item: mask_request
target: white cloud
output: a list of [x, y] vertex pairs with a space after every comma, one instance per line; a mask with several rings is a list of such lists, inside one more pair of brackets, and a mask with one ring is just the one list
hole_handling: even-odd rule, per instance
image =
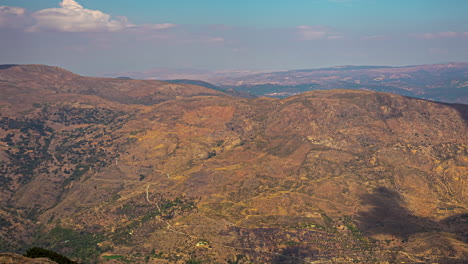
[[440, 32], [438, 35], [441, 37], [446, 37], [451, 38], [460, 36], [459, 35], [459, 33], [457, 32]]
[[327, 39], [331, 40], [335, 40], [342, 39], [345, 37], [341, 35], [331, 35], [326, 37], [328, 38]]
[[389, 38], [389, 37], [382, 35], [371, 35], [369, 36], [365, 36], [360, 39], [367, 40], [388, 40]]
[[172, 28], [177, 26], [176, 24], [168, 23], [163, 23], [161, 24], [146, 24], [136, 27], [147, 29], [152, 29], [156, 30], [167, 29]]
[[216, 43], [221, 43], [225, 42], [225, 39], [222, 37], [211, 37], [213, 38], [209, 38], [208, 37], [207, 42]]
[[19, 26], [20, 22], [26, 13], [24, 8], [16, 7], [4, 6], [0, 6], [0, 27], [15, 27]]
[[63, 0], [60, 4], [61, 8], [51, 8], [38, 11], [32, 14], [36, 21], [36, 23], [27, 30], [32, 32], [43, 31], [75, 32], [85, 32], [118, 31], [132, 26], [126, 17], [120, 17], [117, 19], [112, 19], [110, 15], [97, 10], [86, 9], [74, 0]]
[[10, 15], [21, 16], [25, 14], [25, 10], [24, 8], [16, 7], [4, 6], [0, 6], [0, 15]]
[[425, 39], [433, 39], [448, 38], [452, 38], [463, 37], [468, 36], [468, 32], [459, 32], [447, 31], [449, 32], [445, 32], [427, 33], [421, 33], [411, 34], [409, 35], [416, 38]]
[[136, 29], [144, 31], [161, 30], [175, 27], [177, 25], [171, 23], [135, 25], [129, 22], [126, 17], [115, 17], [98, 10], [87, 9], [74, 0], [63, 0], [60, 4], [60, 8], [49, 8], [40, 10], [29, 15], [25, 15], [25, 9], [17, 7], [12, 7], [4, 6], [0, 7], [0, 27], [6, 24], [19, 24], [18, 19], [14, 20], [12, 16], [22, 16], [23, 22], [33, 19], [35, 20], [27, 27], [22, 23], [23, 27], [29, 32], [41, 32], [45, 31], [62, 32], [113, 32], [125, 30], [134, 30]]
[[301, 25], [303, 26], [298, 26], [295, 28], [299, 31], [298, 32], [302, 39], [307, 40], [315, 40], [328, 39], [333, 40], [345, 38], [340, 34], [336, 32], [335, 32], [330, 28], [322, 26], [313, 26]]

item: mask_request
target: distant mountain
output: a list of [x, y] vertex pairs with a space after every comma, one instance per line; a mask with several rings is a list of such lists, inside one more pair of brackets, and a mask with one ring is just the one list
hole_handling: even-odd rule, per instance
[[338, 66], [326, 68], [310, 69], [308, 69], [292, 70], [288, 72], [314, 72], [333, 71], [339, 71], [358, 70], [366, 70], [377, 69], [394, 68], [396, 67], [384, 66], [356, 66], [349, 65], [345, 66]]
[[218, 90], [224, 90], [218, 86], [215, 85], [204, 81], [198, 80], [181, 79], [177, 79], [175, 80], [164, 80], [164, 81], [173, 83], [184, 84], [189, 84], [196, 85], [204, 87], [211, 89]]
[[284, 99], [266, 98], [244, 99], [200, 86], [157, 81], [83, 77], [60, 68], [41, 65], [0, 66], [0, 252], [22, 252], [34, 246], [48, 249], [84, 263], [287, 263], [465, 263], [468, 258], [467, 222], [468, 216], [468, 105], [439, 103], [387, 93], [355, 90], [310, 91]]
[[225, 89], [207, 82], [198, 80], [178, 79], [176, 80], [166, 80], [164, 81], [173, 83], [182, 84], [190, 84], [200, 86], [211, 89], [221, 91], [234, 96], [243, 98], [247, 98], [251, 99], [256, 97], [256, 96], [246, 92], [237, 91], [237, 90], [229, 88]]
[[468, 63], [447, 63], [440, 64], [409, 66], [400, 67], [378, 66], [340, 66], [325, 68], [282, 71], [264, 71], [260, 72], [248, 71], [204, 71], [189, 69], [176, 70], [172, 69], [158, 68], [144, 72], [122, 73], [109, 74], [108, 76], [127, 76], [137, 79], [190, 79], [201, 80], [211, 83], [223, 90], [233, 90], [257, 96], [264, 96], [278, 98], [283, 98], [308, 91], [315, 90], [342, 89], [354, 89], [393, 93], [407, 96], [436, 101], [468, 104]]
[[402, 95], [437, 101], [463, 103], [468, 103], [468, 63], [449, 63], [445, 64], [425, 65], [401, 67], [369, 66], [346, 66], [318, 69], [297, 70], [265, 73], [219, 80], [221, 87], [245, 91], [260, 96], [267, 96], [281, 98], [312, 90], [343, 89], [353, 89], [395, 93]]
[[196, 80], [203, 80], [207, 82], [216, 82], [225, 78], [240, 77], [260, 73], [269, 72], [267, 71], [261, 71], [239, 70], [233, 70], [213, 71], [209, 70], [189, 69], [191, 68], [183, 69], [161, 68], [154, 68], [146, 71], [136, 72], [128, 72], [106, 73], [101, 74], [101, 76], [114, 78], [124, 76], [134, 79], [166, 80], [175, 80], [179, 79]]

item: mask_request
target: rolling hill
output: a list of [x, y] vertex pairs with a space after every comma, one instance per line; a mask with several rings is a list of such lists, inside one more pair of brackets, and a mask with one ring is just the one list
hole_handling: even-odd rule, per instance
[[439, 103], [387, 93], [344, 89], [305, 92], [285, 99], [263, 98], [245, 99], [199, 86], [156, 81], [83, 77], [59, 68], [40, 65], [7, 65], [0, 67], [0, 251], [21, 252], [32, 246], [44, 247], [85, 263], [112, 261], [119, 263], [286, 263], [416, 262], [465, 263], [468, 257], [468, 189], [468, 105]]

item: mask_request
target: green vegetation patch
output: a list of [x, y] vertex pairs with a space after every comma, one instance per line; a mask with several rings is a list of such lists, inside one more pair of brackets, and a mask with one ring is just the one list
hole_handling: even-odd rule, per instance
[[103, 241], [103, 235], [64, 228], [59, 225], [48, 232], [42, 231], [37, 233], [34, 243], [35, 245], [46, 246], [52, 250], [65, 254], [70, 258], [77, 259], [84, 263], [95, 263], [101, 253], [98, 244]]
[[125, 257], [122, 255], [106, 255], [101, 257], [103, 257], [103, 258], [107, 260], [118, 259], [122, 259]]

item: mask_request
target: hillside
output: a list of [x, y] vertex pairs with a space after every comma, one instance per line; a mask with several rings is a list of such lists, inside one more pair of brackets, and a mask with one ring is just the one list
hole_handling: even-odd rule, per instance
[[112, 260], [117, 263], [183, 263], [199, 261], [206, 263], [310, 263], [317, 260], [326, 263], [426, 262], [465, 263], [468, 257], [468, 195], [468, 125], [468, 106], [433, 102], [380, 92], [349, 90], [311, 91], [284, 99], [262, 98], [248, 99], [231, 96], [199, 86], [152, 81], [94, 78], [79, 76], [59, 68], [38, 65], [0, 66], [0, 252], [11, 251], [21, 252], [34, 245], [46, 248], [85, 262]]
[[2, 83], [2, 92], [6, 101], [11, 102], [18, 94], [27, 93], [46, 97], [53, 94], [60, 95], [68, 95], [72, 94], [97, 96], [110, 101], [128, 104], [142, 104], [149, 105], [181, 97], [187, 97], [203, 95], [225, 95], [224, 93], [199, 86], [181, 85], [159, 81], [104, 78], [83, 77], [57, 67], [52, 67], [40, 65], [3, 65], [0, 70], [0, 80]]

